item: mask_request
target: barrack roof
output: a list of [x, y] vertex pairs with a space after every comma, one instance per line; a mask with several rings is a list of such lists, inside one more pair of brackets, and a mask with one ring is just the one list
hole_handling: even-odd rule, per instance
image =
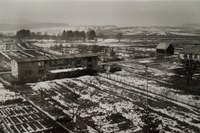
[[180, 53], [187, 54], [191, 54], [200, 55], [200, 45], [186, 45], [186, 47], [185, 45]]
[[25, 57], [13, 58], [13, 60], [15, 60], [17, 62], [30, 62], [45, 61], [52, 60], [67, 59], [79, 58], [92, 57], [96, 57], [97, 55], [93, 53], [85, 53], [87, 54], [83, 54], [67, 55], [48, 55], [33, 57]]
[[168, 43], [159, 43], [156, 48], [157, 49], [165, 50], [172, 44]]

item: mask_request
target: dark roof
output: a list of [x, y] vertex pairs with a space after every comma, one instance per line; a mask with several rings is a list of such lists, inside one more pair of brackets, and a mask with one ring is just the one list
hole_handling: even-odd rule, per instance
[[159, 43], [156, 48], [157, 49], [165, 50], [172, 44], [168, 43]]
[[84, 54], [68, 55], [59, 55], [61, 56], [57, 55], [48, 55], [33, 57], [23, 57], [15, 58], [12, 60], [15, 60], [17, 62], [29, 62], [44, 61], [51, 60], [66, 59], [80, 58], [89, 57], [97, 57], [97, 55], [93, 53], [86, 53], [88, 54]]
[[186, 45], [186, 47], [185, 45], [180, 53], [187, 54], [193, 54], [200, 55], [200, 45]]

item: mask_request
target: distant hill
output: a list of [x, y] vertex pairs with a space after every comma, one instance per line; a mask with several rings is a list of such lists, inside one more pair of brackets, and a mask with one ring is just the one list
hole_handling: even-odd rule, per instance
[[186, 24], [180, 26], [182, 27], [200, 27], [200, 24], [194, 23], [189, 23], [191, 24]]
[[23, 29], [32, 29], [45, 28], [58, 27], [62, 27], [69, 26], [68, 24], [62, 23], [33, 23], [29, 24], [0, 24], [0, 31], [11, 31]]

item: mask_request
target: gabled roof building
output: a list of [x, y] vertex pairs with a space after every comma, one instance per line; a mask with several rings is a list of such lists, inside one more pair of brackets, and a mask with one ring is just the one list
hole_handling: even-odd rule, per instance
[[174, 46], [172, 44], [168, 43], [159, 43], [156, 48], [156, 52], [158, 53], [165, 54], [174, 54]]

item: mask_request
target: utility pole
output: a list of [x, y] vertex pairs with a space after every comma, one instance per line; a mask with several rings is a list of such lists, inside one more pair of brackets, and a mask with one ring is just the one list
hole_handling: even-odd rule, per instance
[[147, 127], [147, 133], [149, 133], [149, 115], [148, 117], [149, 113], [148, 102], [148, 67], [146, 64], [145, 66], [146, 80], [146, 94], [147, 92], [146, 97], [146, 111], [147, 119], [148, 119], [146, 124], [147, 124], [148, 129]]
[[148, 67], [149, 66], [145, 65], [145, 69], [146, 77], [146, 93], [147, 91], [146, 98], [146, 109], [148, 109]]
[[164, 54], [165, 61], [165, 65], [166, 63], [166, 49], [165, 52], [165, 56]]

